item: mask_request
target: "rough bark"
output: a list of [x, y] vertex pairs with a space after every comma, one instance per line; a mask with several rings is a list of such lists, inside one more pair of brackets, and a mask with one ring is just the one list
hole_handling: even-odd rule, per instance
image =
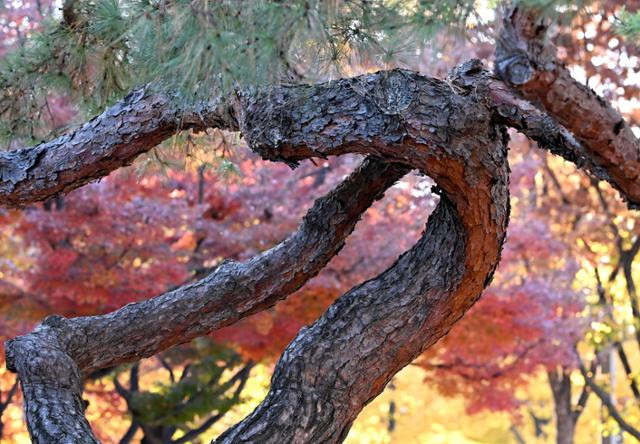
[[[270, 307], [316, 275], [339, 249], [364, 210], [411, 167], [432, 176], [442, 197], [420, 241], [384, 273], [344, 294], [312, 327], [303, 329], [283, 355], [277, 367], [269, 396], [255, 412], [219, 439], [223, 442], [340, 442], [361, 409], [380, 392], [394, 374], [445, 334], [477, 299], [496, 268], [508, 220], [508, 174], [505, 124], [511, 125], [574, 161], [586, 151], [560, 125], [516, 96], [482, 69], [478, 61], [471, 61], [458, 68], [447, 82], [397, 70], [311, 86], [272, 87], [265, 90], [242, 91], [224, 103], [217, 102], [189, 111], [177, 110], [170, 100], [139, 92], [72, 134], [35, 148], [7, 154], [0, 163], [0, 188], [5, 204], [18, 205], [71, 189], [131, 161], [136, 155], [181, 128], [225, 127], [241, 129], [251, 148], [266, 158], [294, 165], [304, 159], [351, 153], [373, 156], [333, 192], [316, 202], [297, 231], [279, 245], [245, 263], [225, 262], [206, 278], [144, 302], [128, 305], [108, 315], [69, 319], [51, 316], [32, 332], [6, 344], [7, 366], [18, 374], [23, 388], [28, 426], [34, 442], [95, 442], [89, 425], [84, 417], [81, 396], [82, 378], [98, 369], [141, 359]], [[31, 159], [23, 178], [7, 161], [12, 157]]]
[[[346, 294], [314, 327], [302, 333], [283, 357], [314, 360], [305, 364], [322, 371], [318, 384], [327, 372], [340, 374], [352, 395], [345, 397], [345, 391], [326, 392], [330, 387], [308, 387], [316, 392], [305, 395], [324, 398], [329, 416], [314, 418], [308, 405], [304, 406], [310, 415], [279, 431], [299, 433], [306, 426], [323, 432], [329, 440], [339, 440], [362, 407], [383, 388], [390, 377], [424, 349], [443, 335], [477, 298], [495, 269], [504, 235], [508, 211], [505, 132], [493, 123], [493, 110], [460, 82], [455, 90], [447, 83], [400, 70], [310, 87], [273, 88], [266, 92], [239, 96], [232, 111], [251, 147], [265, 157], [293, 163], [305, 158], [351, 152], [381, 156], [394, 164], [371, 159], [331, 194], [317, 202], [298, 231], [280, 245], [244, 264], [227, 262], [202, 281], [139, 304], [131, 304], [109, 315], [70, 319], [50, 317], [32, 333], [7, 343], [7, 362], [11, 369], [18, 371], [25, 395], [28, 424], [34, 441], [67, 440], [88, 442], [94, 439], [82, 411], [81, 378], [99, 368], [132, 361], [206, 333], [269, 306], [296, 289], [318, 272], [339, 249], [361, 213], [411, 166], [431, 175], [442, 189], [443, 200], [429, 222], [424, 238], [386, 273]], [[291, 364], [273, 386], [302, 387], [297, 364]], [[350, 354], [345, 347], [353, 348], [353, 362], [341, 362]], [[271, 392], [270, 402], [283, 402]], [[242, 425], [233, 433], [244, 435]]]
[[496, 47], [496, 71], [505, 82], [519, 91], [524, 98], [537, 105], [574, 134], [585, 149], [592, 162], [609, 175], [606, 179], [616, 187], [633, 207], [640, 206], [640, 143], [620, 114], [606, 101], [589, 88], [573, 79], [569, 71], [556, 56], [556, 50], [546, 35], [548, 24], [535, 10], [514, 7], [505, 12], [502, 31]]
[[227, 261], [203, 280], [141, 303], [130, 304], [108, 315], [67, 319], [57, 316], [49, 317], [32, 333], [6, 343], [7, 367], [18, 372], [25, 397], [25, 409], [32, 438], [36, 443], [62, 439], [82, 439], [91, 432], [83, 414], [81, 399], [81, 378], [96, 370], [124, 362], [131, 362], [202, 335], [270, 306], [294, 291], [319, 272], [340, 249], [362, 213], [391, 185], [407, 171], [406, 167], [395, 164], [388, 164], [376, 159], [367, 159], [360, 168], [333, 191], [316, 202], [297, 231], [279, 245], [244, 264]]
[[223, 103], [216, 98], [207, 103], [186, 107], [177, 106], [178, 100], [168, 95], [154, 94], [150, 88], [142, 88], [132, 92], [120, 102], [74, 131], [49, 142], [20, 150], [0, 152], [0, 200], [3, 206], [20, 206], [31, 202], [45, 200], [61, 193], [65, 193], [106, 175], [111, 171], [130, 164], [137, 156], [149, 150], [178, 131], [186, 129], [202, 130], [212, 127], [237, 130], [233, 117], [229, 116]]
[[[443, 191], [440, 204], [430, 218], [422, 238], [390, 268], [377, 277], [347, 292], [312, 326], [301, 331], [284, 352], [276, 368], [268, 397], [250, 416], [219, 438], [219, 442], [338, 442], [345, 437], [351, 424], [364, 405], [380, 393], [393, 375], [446, 333], [455, 321], [473, 304], [489, 281], [498, 259], [508, 217], [506, 138], [504, 132], [492, 122], [493, 111], [466, 89], [455, 92], [446, 83], [430, 80], [421, 84], [412, 81], [416, 75], [399, 72], [355, 82], [344, 82], [339, 95], [333, 88], [317, 88], [317, 98], [300, 110], [293, 108], [288, 133], [278, 154], [303, 146], [328, 154], [343, 150], [345, 141], [359, 151], [364, 148], [359, 139], [366, 137], [379, 153], [395, 160], [404, 160], [434, 178]], [[249, 129], [248, 136], [254, 147], [268, 156], [272, 147]], [[296, 92], [282, 90], [275, 103], [298, 103]], [[331, 106], [338, 98], [350, 108], [352, 119], [347, 119]], [[246, 109], [256, 111], [250, 115], [263, 115], [267, 111], [259, 101]], [[359, 96], [369, 103], [363, 108]], [[308, 125], [315, 127], [312, 133], [304, 128]]]
[[101, 368], [134, 361], [223, 326], [275, 304], [316, 275], [340, 248], [362, 213], [387, 188], [412, 167], [432, 176], [442, 197], [419, 242], [385, 272], [345, 293], [315, 324], [302, 330], [286, 350], [276, 367], [269, 395], [254, 413], [220, 437], [219, 442], [340, 442], [363, 406], [380, 393], [394, 374], [445, 334], [477, 299], [496, 268], [508, 218], [508, 171], [504, 125], [509, 125], [617, 187], [632, 205], [640, 204], [638, 141], [616, 111], [587, 88], [574, 81], [543, 37], [546, 28], [527, 14], [514, 8], [505, 18], [505, 28], [497, 50], [497, 71], [507, 85], [487, 75], [475, 60], [461, 66], [447, 83], [404, 71], [392, 71], [313, 86], [278, 87], [237, 92], [237, 96], [183, 109], [171, 98], [140, 89], [77, 130], [48, 143], [0, 155], [0, 198], [4, 206], [18, 206], [67, 192], [124, 165], [181, 129], [202, 130], [211, 127], [241, 130], [252, 148], [264, 157], [293, 165], [306, 158], [355, 153], [373, 156], [333, 192], [316, 202], [297, 231], [276, 247], [245, 263], [226, 262], [204, 279], [145, 302], [128, 305], [108, 315], [70, 319], [51, 316], [31, 333], [8, 342], [6, 347], [8, 368], [17, 372], [23, 389], [28, 426], [34, 442], [96, 442], [82, 409], [82, 378]]

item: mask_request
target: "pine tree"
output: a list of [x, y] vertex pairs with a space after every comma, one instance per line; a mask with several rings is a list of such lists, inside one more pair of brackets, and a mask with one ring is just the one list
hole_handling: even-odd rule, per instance
[[[313, 325], [300, 331], [276, 366], [269, 395], [254, 413], [219, 437], [219, 442], [340, 442], [364, 405], [381, 392], [392, 376], [449, 331], [489, 284], [499, 260], [509, 215], [506, 127], [511, 127], [616, 188], [633, 208], [640, 203], [640, 165], [638, 140], [620, 114], [596, 94], [573, 79], [545, 35], [552, 19], [568, 12], [579, 13], [581, 4], [531, 3], [503, 8], [496, 43], [495, 76], [476, 59], [457, 66], [445, 80], [428, 78], [402, 68], [343, 79], [342, 67], [401, 67], [408, 56], [444, 28], [457, 29], [484, 22], [473, 2], [368, 0], [340, 1], [201, 1], [133, 2], [72, 0], [64, 4], [61, 13], [28, 38], [20, 49], [2, 59], [0, 107], [10, 148], [48, 137], [51, 141], [0, 154], [0, 195], [5, 206], [19, 206], [63, 194], [127, 164], [180, 131], [202, 132], [210, 128], [240, 131], [250, 147], [264, 158], [295, 166], [303, 160], [350, 153], [367, 155], [361, 166], [311, 208], [300, 227], [280, 244], [245, 263], [226, 261], [202, 280], [103, 316], [70, 318], [50, 315], [35, 331], [6, 343], [7, 368], [18, 373], [26, 402], [28, 426], [34, 442], [95, 442], [81, 400], [82, 378], [100, 369], [139, 360], [273, 306], [318, 273], [339, 250], [363, 212], [410, 169], [417, 169], [435, 179], [440, 200], [419, 241], [382, 274], [346, 292]], [[55, 91], [71, 92], [83, 114], [101, 114], [58, 137], [47, 135], [38, 118]], [[624, 15], [620, 27], [622, 34], [633, 34], [633, 17]]]

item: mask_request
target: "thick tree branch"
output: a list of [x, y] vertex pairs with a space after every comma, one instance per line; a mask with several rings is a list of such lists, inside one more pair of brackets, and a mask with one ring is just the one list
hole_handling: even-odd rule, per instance
[[[386, 95], [405, 110], [370, 116], [367, 120], [378, 128], [407, 129], [408, 137], [401, 137], [402, 145], [385, 145], [373, 137], [377, 151], [386, 156], [401, 156], [434, 178], [444, 191], [440, 204], [431, 217], [421, 240], [384, 273], [344, 294], [313, 326], [301, 331], [283, 354], [276, 368], [268, 396], [253, 414], [219, 438], [217, 442], [339, 442], [345, 437], [352, 422], [364, 405], [378, 394], [395, 373], [443, 335], [467, 308], [471, 306], [489, 280], [503, 240], [507, 214], [505, 138], [492, 127], [490, 110], [484, 109], [466, 89], [453, 94], [449, 86], [434, 82], [419, 89], [406, 98], [405, 77], [381, 80], [396, 85]], [[356, 94], [376, 100], [376, 85], [365, 84], [358, 86]], [[343, 140], [353, 133], [341, 133], [331, 124], [335, 118], [322, 125], [323, 129]], [[295, 132], [290, 136], [291, 146], [311, 145]], [[339, 120], [352, 127], [364, 124]], [[327, 109], [320, 109], [318, 115], [326, 114]]]
[[[36, 442], [77, 433], [90, 434], [79, 402], [81, 390], [81, 374], [86, 375], [97, 369], [124, 362], [131, 362], [207, 333], [270, 306], [294, 291], [320, 271], [339, 250], [364, 210], [390, 186], [407, 171], [406, 167], [370, 159], [331, 193], [316, 202], [297, 231], [281, 244], [246, 263], [225, 262], [207, 278], [142, 303], [130, 304], [109, 315], [66, 320], [57, 316], [49, 317], [31, 334], [6, 343], [7, 367], [18, 371], [25, 396], [26, 412], [33, 438]], [[57, 425], [47, 417], [53, 414], [69, 421]], [[73, 411], [68, 405], [76, 405]]]
[[[606, 101], [589, 88], [573, 79], [568, 69], [556, 58], [556, 49], [547, 39], [546, 32], [549, 24], [536, 11], [514, 6], [506, 12], [496, 50], [496, 72], [506, 83], [516, 88], [526, 100], [536, 104], [574, 134], [585, 150], [588, 158], [596, 168], [596, 176], [612, 183], [634, 208], [640, 204], [640, 144], [628, 125], [619, 113]], [[607, 173], [605, 178], [597, 172]]]
[[31, 333], [6, 343], [7, 366], [18, 373], [23, 390], [29, 429], [34, 442], [97, 442], [84, 415], [81, 397], [83, 377], [98, 369], [138, 360], [272, 306], [317, 274], [338, 251], [364, 210], [411, 167], [434, 178], [443, 196], [420, 241], [385, 272], [345, 293], [312, 327], [302, 329], [277, 364], [269, 394], [255, 412], [218, 439], [222, 442], [340, 442], [363, 406], [380, 393], [394, 374], [445, 334], [477, 299], [497, 266], [508, 219], [508, 175], [505, 124], [518, 129], [541, 144], [617, 187], [632, 205], [640, 204], [640, 167], [638, 143], [628, 127], [612, 107], [572, 79], [543, 39], [544, 27], [516, 9], [507, 17], [497, 53], [497, 72], [526, 99], [541, 105], [539, 110], [483, 71], [477, 60], [464, 64], [445, 82], [398, 70], [311, 86], [276, 87], [238, 92], [235, 98], [183, 109], [172, 99], [141, 89], [72, 133], [29, 149], [0, 153], [0, 198], [5, 206], [18, 206], [66, 192], [124, 165], [179, 130], [215, 127], [242, 131], [251, 148], [266, 158], [294, 165], [300, 160], [349, 153], [374, 155], [336, 189], [315, 203], [297, 232], [272, 249], [243, 264], [225, 262], [204, 279], [149, 300], [127, 306], [108, 315], [70, 319], [51, 316]]
[[120, 102], [111, 107], [76, 130], [51, 141], [29, 148], [0, 153], [0, 200], [3, 206], [19, 206], [32, 202], [45, 200], [58, 194], [67, 192], [106, 175], [110, 172], [131, 163], [135, 158], [181, 130], [202, 130], [213, 127], [236, 130], [237, 126], [227, 107], [218, 99], [212, 99], [210, 103], [186, 107], [179, 106], [176, 98], [151, 92], [149, 88], [142, 88], [132, 92]]
[[[352, 152], [379, 156], [419, 168], [433, 177], [446, 195], [432, 219], [424, 239], [389, 271], [342, 299], [346, 305], [367, 288], [377, 290], [370, 296], [390, 298], [384, 321], [393, 323], [371, 328], [387, 337], [387, 357], [379, 364], [379, 372], [362, 371], [357, 395], [343, 418], [335, 417], [335, 422], [314, 425], [340, 437], [362, 406], [383, 387], [388, 378], [446, 332], [477, 298], [495, 270], [507, 220], [507, 198], [506, 135], [492, 121], [493, 110], [461, 83], [452, 91], [451, 84], [405, 72], [396, 71], [314, 86], [274, 88], [262, 93], [240, 95], [232, 110], [251, 147], [264, 156], [293, 163], [305, 158]], [[80, 376], [101, 367], [137, 360], [266, 308], [293, 291], [318, 272], [337, 251], [362, 212], [406, 171], [406, 167], [370, 159], [339, 188], [315, 204], [300, 228], [282, 244], [243, 265], [227, 261], [206, 279], [143, 303], [129, 305], [109, 315], [68, 320], [51, 316], [31, 334], [7, 343], [7, 363], [18, 372], [25, 395], [29, 428], [35, 442], [74, 437], [87, 443], [94, 439], [82, 413]], [[364, 295], [342, 314], [331, 308], [328, 316], [356, 317], [358, 330], [375, 320], [366, 310], [359, 314]], [[329, 327], [322, 341], [330, 341], [347, 319]], [[318, 361], [335, 366], [343, 357], [329, 355]], [[344, 402], [345, 398], [334, 393], [324, 395], [329, 403]], [[353, 364], [361, 365], [374, 357], [370, 355]], [[363, 340], [363, 336], [351, 336], [350, 341]], [[288, 381], [292, 388], [301, 382]]]
[[583, 147], [567, 129], [556, 122], [550, 115], [534, 106], [528, 101], [521, 98], [514, 89], [497, 80], [493, 79], [489, 83], [490, 95], [496, 109], [499, 121], [518, 130], [531, 139], [537, 142], [540, 148], [547, 149], [552, 153], [560, 156], [590, 173], [597, 178], [608, 182], [615, 186], [617, 185], [610, 177], [609, 172], [595, 162], [588, 151]]
[[[376, 159], [369, 159], [337, 188], [316, 203], [309, 211], [299, 229], [280, 244], [245, 263], [226, 261], [207, 277], [195, 283], [184, 286], [158, 297], [140, 303], [130, 304], [108, 315], [69, 319], [53, 316], [46, 319], [33, 335], [48, 336], [55, 332], [63, 348], [77, 363], [84, 376], [98, 369], [150, 356], [176, 344], [185, 342], [269, 307], [301, 287], [307, 280], [316, 275], [343, 246], [344, 240], [353, 229], [360, 216], [382, 192], [408, 171], [406, 167], [395, 164], [388, 164]], [[10, 361], [13, 357], [11, 352], [17, 343], [9, 342], [7, 351]]]

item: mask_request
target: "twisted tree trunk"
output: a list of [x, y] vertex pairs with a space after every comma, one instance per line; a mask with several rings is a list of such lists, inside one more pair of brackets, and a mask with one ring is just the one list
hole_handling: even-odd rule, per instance
[[[24, 394], [28, 426], [34, 442], [96, 442], [84, 415], [81, 397], [82, 377], [98, 369], [138, 360], [268, 308], [302, 286], [338, 252], [363, 211], [409, 169], [418, 169], [435, 179], [441, 199], [419, 242], [383, 273], [345, 293], [310, 328], [303, 328], [285, 351], [276, 368], [268, 396], [255, 412], [219, 438], [220, 442], [339, 442], [345, 437], [353, 420], [365, 405], [381, 392], [393, 375], [449, 331], [487, 286], [498, 263], [509, 214], [505, 124], [519, 129], [544, 146], [605, 178], [620, 176], [619, 165], [594, 162], [588, 154], [599, 146], [583, 147], [565, 129], [487, 73], [478, 61], [469, 61], [454, 71], [447, 82], [397, 70], [311, 86], [276, 87], [238, 94], [234, 99], [218, 100], [185, 111], [171, 101], [140, 90], [72, 134], [34, 148], [0, 155], [0, 193], [6, 205], [17, 205], [67, 191], [124, 164], [181, 128], [177, 120], [192, 128], [218, 127], [241, 130], [251, 148], [265, 158], [294, 164], [305, 159], [350, 153], [369, 155], [369, 159], [333, 191], [316, 202], [297, 231], [279, 245], [245, 263], [225, 262], [205, 279], [141, 303], [130, 304], [108, 315], [67, 319], [51, 316], [31, 333], [6, 343], [7, 366], [18, 373]], [[635, 188], [618, 180], [618, 188], [633, 201]]]

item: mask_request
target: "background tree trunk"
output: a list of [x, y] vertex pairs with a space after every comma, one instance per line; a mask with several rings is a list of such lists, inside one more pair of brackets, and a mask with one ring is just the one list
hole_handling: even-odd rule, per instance
[[557, 444], [573, 444], [577, 417], [574, 414], [572, 406], [572, 397], [571, 388], [570, 369], [561, 367], [556, 370], [549, 370], [547, 373], [554, 401], [554, 406], [556, 421], [556, 440]]

